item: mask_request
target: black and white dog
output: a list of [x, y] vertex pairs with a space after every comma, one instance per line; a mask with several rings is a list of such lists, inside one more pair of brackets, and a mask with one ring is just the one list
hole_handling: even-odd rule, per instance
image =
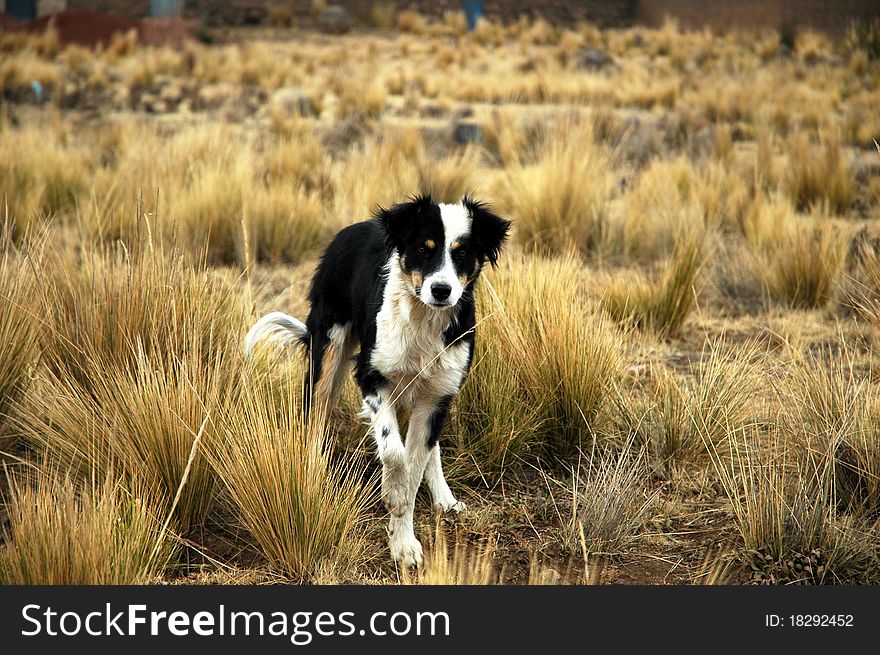
[[[490, 211], [486, 205], [466, 196], [457, 204], [439, 204], [427, 196], [418, 196], [388, 209], [379, 208], [372, 219], [342, 229], [329, 245], [314, 274], [309, 295], [311, 309], [306, 324], [278, 311], [265, 315], [250, 329], [244, 344], [248, 354], [259, 340], [267, 337], [311, 347], [310, 368], [306, 381], [312, 406], [328, 408], [341, 388], [348, 362], [360, 345], [355, 361], [355, 378], [363, 397], [363, 417], [368, 418], [382, 465], [382, 497], [390, 512], [389, 534], [392, 558], [411, 566], [421, 563], [422, 548], [414, 533], [413, 516], [416, 495], [423, 478], [427, 482], [435, 511], [460, 511], [465, 507], [453, 495], [442, 472], [438, 439], [451, 406], [469, 369], [474, 346], [475, 310], [474, 286], [485, 262], [495, 265], [511, 224]], [[411, 410], [405, 445], [402, 441], [397, 419], [398, 408]]]

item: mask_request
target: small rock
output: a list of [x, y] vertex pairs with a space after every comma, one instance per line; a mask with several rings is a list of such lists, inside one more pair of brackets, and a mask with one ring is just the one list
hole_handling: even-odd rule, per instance
[[459, 144], [478, 143], [482, 142], [483, 136], [481, 127], [477, 123], [461, 121], [454, 124], [452, 135], [454, 141]]
[[318, 15], [317, 21], [319, 27], [324, 33], [339, 34], [344, 34], [351, 30], [352, 24], [352, 18], [350, 13], [343, 7], [336, 5], [330, 5]]
[[601, 70], [615, 65], [613, 58], [605, 52], [597, 48], [587, 48], [576, 51], [573, 57], [573, 60], [577, 68], [584, 70]]

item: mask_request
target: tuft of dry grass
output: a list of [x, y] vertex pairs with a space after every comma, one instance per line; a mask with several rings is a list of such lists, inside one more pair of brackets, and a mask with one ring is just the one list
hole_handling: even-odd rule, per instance
[[713, 464], [728, 500], [741, 541], [741, 558], [752, 568], [754, 581], [764, 584], [794, 584], [850, 583], [860, 580], [876, 565], [876, 542], [853, 522], [838, 516], [833, 499], [833, 484], [828, 460], [811, 456], [797, 457], [790, 453], [782, 435], [776, 430], [770, 435], [769, 444], [753, 429], [746, 429], [728, 441], [728, 451], [713, 451]]
[[[175, 504], [175, 528], [183, 532], [202, 523], [214, 502], [215, 477], [200, 451], [214, 434], [221, 407], [233, 399], [239, 384], [239, 333], [243, 323], [241, 306], [216, 276], [173, 261], [157, 251], [140, 261], [113, 255], [90, 255], [82, 268], [57, 266], [55, 279], [43, 278], [45, 322], [41, 342], [45, 371], [33, 392], [16, 405], [16, 425], [25, 439], [58, 466], [85, 475], [93, 469], [105, 474], [112, 470], [147, 484], [155, 501]], [[185, 478], [187, 483], [176, 501], [178, 487]]]
[[787, 388], [786, 399], [794, 408], [791, 430], [801, 448], [826, 461], [834, 480], [834, 498], [836, 506], [846, 511], [876, 516], [880, 513], [880, 440], [878, 430], [880, 426], [880, 396], [869, 378], [870, 371], [862, 370], [854, 353], [845, 351], [841, 353], [824, 353], [820, 356], [806, 356], [797, 360]]
[[[581, 264], [574, 258], [514, 260], [512, 254], [496, 274], [486, 276], [494, 296], [487, 308], [499, 314], [495, 325], [490, 318], [483, 323], [499, 340], [492, 342], [492, 352], [483, 354], [478, 351], [470, 390], [466, 390], [458, 411], [462, 414], [458, 427], [467, 452], [488, 456], [489, 466], [514, 462], [528, 451], [539, 450], [552, 459], [567, 462], [597, 431], [601, 410], [609, 399], [608, 394], [622, 367], [617, 333], [612, 325], [583, 300]], [[478, 423], [466, 424], [478, 418], [491, 429], [469, 434], [467, 428], [478, 429]], [[477, 466], [483, 464], [472, 455]]]
[[638, 540], [657, 507], [659, 490], [650, 490], [646, 451], [642, 450], [633, 454], [632, 449], [626, 448], [616, 452], [599, 450], [593, 447], [572, 470], [571, 494], [572, 500], [571, 518], [566, 528], [566, 539], [573, 550], [581, 550], [585, 556], [619, 554]]
[[31, 267], [35, 264], [31, 254], [15, 251], [8, 232], [0, 238], [0, 328], [0, 453], [7, 452], [15, 441], [15, 434], [9, 429], [9, 414], [12, 408], [25, 394], [30, 383], [32, 367], [36, 364], [38, 354], [37, 347], [39, 326], [35, 313], [35, 285]]
[[338, 575], [362, 560], [365, 543], [361, 531], [366, 509], [375, 502], [375, 495], [364, 481], [364, 470], [357, 460], [341, 463], [333, 461], [325, 417], [315, 411], [306, 419], [302, 411], [302, 387], [300, 381], [276, 380], [252, 370], [246, 388], [239, 401], [222, 415], [223, 427], [213, 449], [206, 454], [222, 482], [238, 516], [259, 545], [261, 551], [275, 570], [300, 581], [331, 569]]
[[771, 298], [791, 307], [814, 308], [823, 306], [834, 296], [836, 279], [844, 259], [844, 244], [840, 234], [831, 223], [819, 222], [812, 224], [792, 224], [781, 234], [776, 235], [775, 242], [758, 255], [758, 263], [764, 283]]
[[387, 30], [393, 29], [397, 23], [397, 8], [394, 2], [375, 2], [371, 9], [370, 16], [372, 25], [377, 28]]
[[609, 147], [596, 142], [589, 124], [565, 124], [544, 133], [532, 156], [508, 164], [503, 170], [495, 191], [499, 207], [515, 220], [515, 237], [525, 248], [543, 254], [558, 254], [573, 250], [586, 253], [596, 249], [602, 240], [608, 218], [609, 204], [614, 194], [616, 181], [614, 154]]
[[434, 585], [484, 585], [499, 584], [504, 572], [497, 570], [494, 562], [495, 556], [494, 542], [490, 539], [475, 549], [467, 544], [462, 536], [458, 535], [452, 548], [439, 520], [435, 528], [433, 541], [426, 548], [423, 564], [415, 576], [407, 569], [402, 570], [402, 583], [407, 584]]
[[18, 585], [76, 585], [143, 584], [154, 580], [168, 568], [175, 550], [173, 543], [163, 528], [162, 521], [150, 499], [149, 492], [138, 486], [126, 486], [110, 478], [78, 484], [58, 473], [48, 473], [32, 480], [30, 476], [11, 478], [6, 503], [9, 521], [5, 542], [0, 548], [0, 583]]
[[702, 235], [680, 242], [663, 272], [654, 278], [639, 274], [631, 280], [613, 280], [606, 289], [601, 303], [615, 321], [652, 331], [662, 338], [675, 333], [685, 321], [694, 303], [697, 292], [698, 276], [702, 266], [704, 248]]
[[330, 238], [330, 229], [324, 218], [324, 209], [320, 193], [280, 186], [258, 188], [245, 197], [242, 209], [243, 223], [240, 249], [247, 251], [241, 261], [245, 262], [296, 263], [317, 253], [320, 246], [326, 244]]
[[829, 135], [820, 145], [812, 145], [805, 133], [799, 133], [793, 140], [789, 147], [789, 159], [784, 184], [788, 194], [797, 210], [809, 210], [819, 208], [832, 214], [844, 214], [850, 209], [854, 195], [854, 182], [852, 174], [847, 165], [839, 139], [835, 134]]
[[61, 128], [44, 130], [29, 126], [19, 130], [0, 132], [4, 135], [0, 140], [0, 201], [5, 221], [14, 227], [13, 234], [18, 240], [26, 233], [36, 234], [39, 223], [60, 214], [69, 215], [76, 207], [77, 203], [86, 190], [86, 181], [89, 168], [87, 164], [87, 149], [77, 149], [76, 144], [68, 142], [68, 137]]
[[670, 468], [705, 460], [709, 453], [722, 447], [730, 433], [760, 420], [756, 403], [758, 380], [757, 365], [763, 361], [755, 343], [734, 349], [712, 344], [703, 353], [693, 375], [677, 375], [664, 368], [652, 368], [650, 389], [645, 397], [619, 392], [617, 410], [618, 431], [636, 439], [648, 449], [652, 467], [667, 474]]

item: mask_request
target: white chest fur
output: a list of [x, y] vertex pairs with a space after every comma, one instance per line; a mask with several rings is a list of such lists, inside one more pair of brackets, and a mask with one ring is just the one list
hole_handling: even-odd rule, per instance
[[380, 311], [377, 316], [377, 337], [371, 360], [372, 365], [389, 380], [400, 395], [410, 400], [415, 393], [439, 397], [456, 393], [463, 379], [469, 355], [469, 343], [459, 342], [446, 347], [443, 334], [455, 316], [455, 309], [441, 310], [428, 307], [413, 295], [401, 273], [395, 256], [389, 261], [387, 282]]

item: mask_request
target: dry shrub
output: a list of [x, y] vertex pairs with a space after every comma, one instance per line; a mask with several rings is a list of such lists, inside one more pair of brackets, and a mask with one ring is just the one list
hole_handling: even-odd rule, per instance
[[338, 576], [362, 559], [365, 545], [361, 531], [366, 509], [376, 501], [365, 484], [363, 465], [355, 460], [339, 463], [332, 460], [327, 426], [321, 413], [315, 411], [306, 419], [303, 414], [301, 378], [278, 380], [252, 369], [244, 392], [237, 403], [222, 414], [223, 427], [214, 447], [207, 455], [222, 481], [240, 519], [253, 536], [272, 567], [282, 574], [300, 580], [331, 571]]
[[[576, 259], [570, 258], [519, 260], [502, 266], [497, 273], [486, 276], [492, 302], [484, 302], [483, 318], [494, 312], [491, 318], [485, 318], [478, 329], [477, 342], [491, 338], [491, 348], [477, 350], [473, 375], [466, 383], [451, 430], [459, 449], [459, 459], [466, 457], [472, 464], [471, 474], [490, 479], [528, 454], [542, 453], [551, 460], [567, 462], [597, 433], [601, 410], [608, 400], [608, 393], [621, 368], [619, 337], [612, 325], [583, 300], [582, 273]], [[489, 336], [480, 336], [484, 326]]]
[[713, 464], [729, 502], [741, 543], [741, 558], [751, 567], [753, 580], [765, 584], [811, 584], [856, 582], [864, 579], [876, 565], [876, 539], [849, 520], [838, 516], [832, 498], [833, 482], [827, 460], [807, 454], [792, 453], [777, 428], [766, 437], [750, 427], [727, 441], [727, 450], [713, 451]]
[[560, 254], [572, 249], [587, 253], [596, 248], [601, 241], [616, 183], [614, 155], [609, 147], [596, 143], [589, 124], [565, 123], [544, 133], [533, 157], [510, 164], [502, 171], [496, 190], [497, 201], [500, 207], [515, 219], [516, 239], [528, 249], [544, 254]]
[[154, 580], [168, 568], [175, 550], [162, 525], [163, 516], [158, 515], [147, 490], [138, 486], [127, 486], [108, 478], [103, 482], [93, 480], [84, 484], [76, 484], [71, 479], [52, 472], [11, 479], [6, 504], [9, 520], [5, 543], [0, 548], [0, 583], [18, 585], [74, 585], [143, 584]]
[[231, 288], [212, 273], [197, 270], [152, 251], [141, 262], [114, 255], [91, 255], [81, 270], [62, 264], [56, 267], [55, 276], [43, 278], [45, 327], [41, 344], [46, 371], [37, 388], [16, 407], [16, 426], [27, 440], [60, 468], [81, 473], [118, 471], [122, 476], [144, 482], [157, 502], [175, 505], [175, 529], [187, 531], [203, 522], [213, 503], [216, 478], [201, 453], [216, 432], [220, 411], [236, 396], [241, 358], [238, 350], [243, 311]]
[[602, 304], [613, 319], [621, 323], [652, 331], [662, 338], [677, 332], [687, 317], [692, 307], [697, 293], [698, 277], [703, 264], [704, 250], [704, 237], [689, 237], [678, 244], [670, 260], [660, 274], [652, 278], [640, 273], [630, 279], [619, 279], [612, 281], [606, 289], [602, 299]]
[[810, 210], [816, 208], [835, 214], [843, 214], [849, 210], [854, 196], [854, 179], [845, 159], [838, 136], [834, 133], [826, 138], [824, 142], [818, 145], [810, 144], [808, 136], [804, 133], [798, 133], [789, 144], [789, 159], [784, 182], [787, 193], [798, 210]]
[[572, 470], [571, 494], [572, 498], [572, 515], [567, 528], [566, 538], [573, 550], [579, 549], [586, 555], [606, 555], [619, 554], [637, 541], [657, 507], [660, 490], [650, 490], [646, 451], [642, 450], [632, 454], [634, 449], [626, 448], [616, 452], [594, 448]]
[[0, 238], [0, 308], [0, 453], [7, 452], [15, 441], [15, 435], [8, 427], [8, 419], [11, 409], [24, 395], [30, 383], [32, 369], [38, 357], [37, 345], [39, 325], [36, 314], [35, 283], [31, 266], [35, 263], [29, 254], [15, 251], [8, 232]]

